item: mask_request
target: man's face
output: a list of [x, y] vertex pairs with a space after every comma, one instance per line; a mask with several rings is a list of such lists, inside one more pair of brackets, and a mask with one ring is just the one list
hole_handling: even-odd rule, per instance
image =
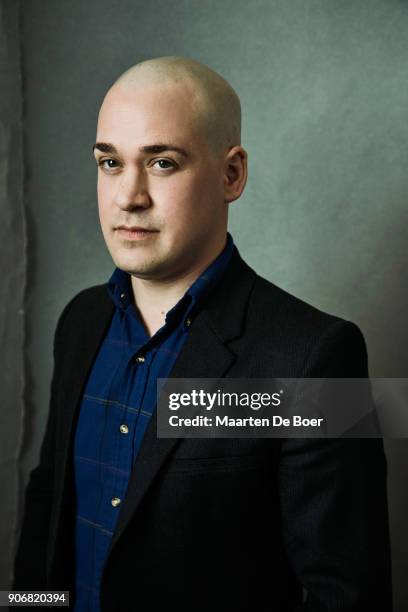
[[[224, 162], [222, 158], [216, 158], [210, 149], [196, 116], [192, 110], [192, 98], [186, 87], [148, 85], [112, 89], [105, 99], [99, 115], [95, 156], [98, 166], [98, 201], [101, 226], [107, 246], [116, 266], [140, 278], [158, 280], [169, 280], [181, 277], [207, 263], [216, 256], [224, 244], [227, 224], [227, 205], [224, 201]], [[129, 231], [120, 227], [137, 229]]]

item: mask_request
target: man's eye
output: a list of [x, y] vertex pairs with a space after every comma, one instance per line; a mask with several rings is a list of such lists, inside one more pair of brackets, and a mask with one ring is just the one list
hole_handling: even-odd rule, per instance
[[164, 170], [175, 167], [175, 163], [170, 161], [171, 160], [163, 159], [159, 159], [154, 162], [153, 166], [157, 166], [156, 165], [161, 169], [165, 169]]
[[117, 168], [118, 166], [117, 162], [113, 159], [103, 159], [98, 162], [98, 165], [104, 169], [110, 170], [113, 169]]

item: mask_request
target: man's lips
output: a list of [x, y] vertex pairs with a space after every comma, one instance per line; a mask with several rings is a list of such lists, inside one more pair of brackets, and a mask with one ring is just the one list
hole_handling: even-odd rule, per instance
[[131, 226], [121, 225], [116, 228], [117, 229], [123, 229], [129, 231], [148, 232], [157, 232], [158, 230], [153, 229], [149, 228], [145, 228], [140, 226]]
[[119, 234], [121, 236], [128, 239], [135, 240], [139, 240], [144, 239], [158, 232], [158, 230], [136, 226], [131, 226], [121, 225], [116, 228], [116, 230]]

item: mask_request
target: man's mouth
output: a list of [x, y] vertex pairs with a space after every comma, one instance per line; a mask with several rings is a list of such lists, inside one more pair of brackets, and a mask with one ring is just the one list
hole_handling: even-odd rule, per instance
[[116, 228], [116, 230], [121, 237], [128, 239], [135, 240], [139, 240], [147, 238], [159, 232], [157, 230], [143, 227], [139, 226], [131, 226], [121, 225]]

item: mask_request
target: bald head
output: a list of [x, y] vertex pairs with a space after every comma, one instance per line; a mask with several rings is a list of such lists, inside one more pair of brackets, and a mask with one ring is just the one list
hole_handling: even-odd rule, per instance
[[119, 77], [108, 93], [114, 93], [118, 90], [133, 91], [137, 93], [138, 88], [153, 87], [159, 87], [164, 91], [177, 91], [188, 99], [188, 105], [191, 109], [191, 113], [199, 128], [203, 133], [213, 153], [217, 155], [222, 153], [229, 148], [241, 144], [241, 111], [239, 98], [231, 85], [217, 73], [206, 66], [194, 60], [176, 56], [170, 56], [148, 60], [135, 65], [130, 68]]

